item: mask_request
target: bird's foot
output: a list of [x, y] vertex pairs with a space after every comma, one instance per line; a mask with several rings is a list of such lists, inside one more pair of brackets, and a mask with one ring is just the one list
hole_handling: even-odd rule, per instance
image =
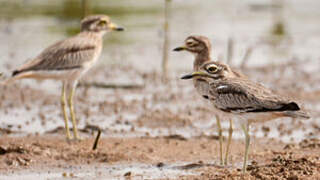
[[80, 142], [83, 140], [84, 140], [84, 139], [78, 136], [73, 138], [71, 137], [67, 137], [66, 139], [67, 143], [71, 144], [75, 143]]
[[75, 135], [74, 141], [79, 142], [83, 141], [85, 139], [82, 137], [77, 135], [76, 137]]

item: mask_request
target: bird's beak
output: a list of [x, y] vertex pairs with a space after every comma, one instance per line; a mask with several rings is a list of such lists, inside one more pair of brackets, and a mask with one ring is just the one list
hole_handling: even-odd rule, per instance
[[207, 74], [203, 72], [199, 71], [195, 72], [193, 72], [193, 73], [182, 76], [181, 79], [192, 79], [193, 77], [200, 76], [207, 76]]
[[113, 23], [110, 23], [108, 27], [110, 29], [116, 31], [124, 31], [124, 28], [123, 27], [119, 27], [119, 26]]
[[188, 49], [184, 46], [180, 46], [182, 47], [178, 47], [174, 49], [172, 50], [174, 51], [182, 51]]

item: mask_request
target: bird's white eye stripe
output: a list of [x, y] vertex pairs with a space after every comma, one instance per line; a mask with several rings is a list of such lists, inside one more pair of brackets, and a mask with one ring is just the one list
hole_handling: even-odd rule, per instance
[[192, 39], [190, 39], [185, 42], [187, 43], [191, 43], [196, 42]]
[[192, 39], [188, 39], [185, 43], [187, 46], [192, 47], [197, 46], [199, 44], [196, 40]]
[[215, 89], [219, 90], [228, 88], [228, 86], [226, 85], [221, 85], [219, 86]]

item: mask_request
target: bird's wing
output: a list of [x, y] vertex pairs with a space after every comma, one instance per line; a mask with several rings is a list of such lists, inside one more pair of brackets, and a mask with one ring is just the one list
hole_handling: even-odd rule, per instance
[[223, 81], [216, 83], [210, 85], [209, 97], [217, 108], [223, 111], [230, 112], [235, 112], [239, 113], [248, 112], [267, 112], [274, 111], [278, 112], [285, 111], [296, 111], [300, 109], [298, 105], [294, 102], [288, 100], [276, 94], [270, 90], [259, 84], [253, 82], [247, 79], [239, 79], [235, 78], [230, 81], [229, 80]]
[[74, 36], [76, 37], [69, 38], [58, 42], [45, 49], [39, 56], [32, 60], [26, 63], [19, 68], [13, 72], [13, 76], [22, 72], [42, 70], [63, 70], [70, 69], [81, 68], [84, 62], [92, 59], [95, 55], [96, 48], [98, 48], [94, 40], [89, 38], [87, 38], [80, 36]]

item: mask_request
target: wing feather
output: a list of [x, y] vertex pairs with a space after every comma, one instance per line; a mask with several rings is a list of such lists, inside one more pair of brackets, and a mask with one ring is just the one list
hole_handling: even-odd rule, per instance
[[275, 94], [275, 93], [261, 85], [246, 79], [235, 78], [230, 81], [226, 80], [211, 84], [210, 86], [209, 97], [214, 101], [214, 105], [221, 110], [228, 112], [257, 112], [280, 111], [296, 111], [300, 109], [296, 103]]
[[38, 56], [34, 59], [28, 62], [23, 65], [18, 69], [13, 72], [13, 76], [23, 72], [31, 71], [46, 70], [63, 70], [70, 69], [81, 68], [84, 62], [91, 60], [94, 56], [97, 48], [97, 44], [94, 39], [83, 36], [76, 36], [56, 43], [46, 49]]

